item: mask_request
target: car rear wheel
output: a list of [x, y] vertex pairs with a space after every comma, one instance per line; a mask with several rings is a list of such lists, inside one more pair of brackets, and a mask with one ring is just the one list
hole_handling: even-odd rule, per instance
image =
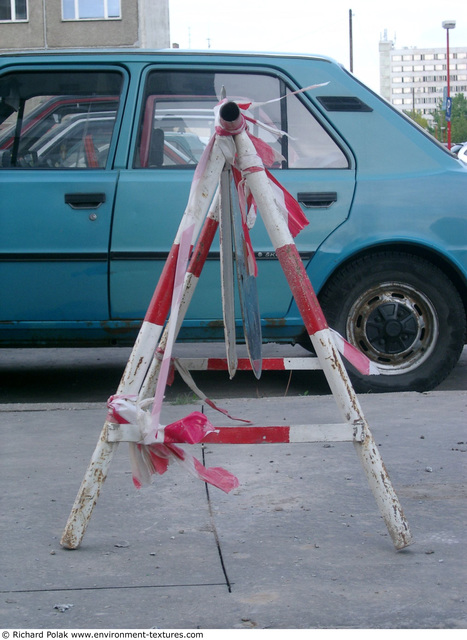
[[381, 376], [362, 376], [349, 365], [348, 369], [355, 388], [358, 392], [426, 391], [434, 388], [448, 375], [458, 361], [464, 345], [466, 322], [463, 304], [455, 287], [442, 271], [424, 259], [404, 253], [390, 252], [359, 259], [341, 270], [326, 287], [319, 298], [328, 323], [370, 358], [379, 368]]

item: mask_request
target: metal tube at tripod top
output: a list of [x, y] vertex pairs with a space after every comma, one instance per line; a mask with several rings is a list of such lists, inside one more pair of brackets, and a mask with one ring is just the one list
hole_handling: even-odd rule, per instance
[[235, 102], [231, 101], [222, 105], [219, 112], [221, 118], [228, 122], [233, 122], [240, 117], [240, 110], [238, 106]]
[[223, 104], [219, 110], [220, 124], [225, 130], [234, 133], [238, 132], [244, 128], [244, 121], [239, 106], [234, 102], [230, 101]]

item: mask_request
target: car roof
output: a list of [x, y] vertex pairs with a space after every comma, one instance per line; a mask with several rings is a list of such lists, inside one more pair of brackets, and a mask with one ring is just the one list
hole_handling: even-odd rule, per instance
[[108, 56], [120, 56], [120, 58], [152, 57], [181, 56], [192, 56], [213, 57], [220, 56], [224, 57], [281, 58], [287, 58], [315, 60], [338, 64], [333, 58], [324, 55], [287, 52], [277, 52], [218, 50], [175, 49], [171, 48], [163, 49], [146, 49], [124, 48], [115, 49], [111, 48], [101, 49], [95, 49], [72, 48], [68, 49], [28, 50], [0, 52], [0, 58], [42, 57], [75, 56], [78, 54], [91, 57]]

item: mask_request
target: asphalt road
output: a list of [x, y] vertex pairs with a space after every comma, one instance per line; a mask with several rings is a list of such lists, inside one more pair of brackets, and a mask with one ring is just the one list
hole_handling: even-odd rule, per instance
[[[116, 390], [131, 350], [127, 348], [91, 348], [69, 349], [0, 349], [0, 403], [105, 402]], [[285, 371], [264, 371], [259, 382], [251, 372], [238, 372], [231, 382], [226, 372], [193, 372], [193, 378], [201, 390], [210, 398], [269, 397], [288, 397], [310, 395], [324, 395], [330, 392], [322, 371], [295, 371], [291, 372]], [[467, 390], [467, 346], [456, 368], [437, 390]], [[177, 354], [204, 357], [216, 355], [222, 357], [223, 345], [177, 345]], [[166, 397], [168, 401], [186, 402], [193, 398], [193, 393], [176, 374], [173, 385], [167, 389]], [[275, 345], [267, 345], [262, 356], [279, 355], [283, 357], [304, 356], [308, 353], [300, 347], [279, 347]]]

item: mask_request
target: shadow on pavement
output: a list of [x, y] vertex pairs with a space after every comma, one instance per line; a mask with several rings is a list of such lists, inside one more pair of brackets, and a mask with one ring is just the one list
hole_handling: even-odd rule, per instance
[[[54, 349], [1, 349], [0, 354], [0, 403], [104, 402], [116, 391], [131, 350], [127, 348], [100, 348]], [[237, 372], [233, 380], [229, 380], [227, 372], [193, 372], [193, 378], [201, 390], [210, 398], [275, 397], [329, 394], [329, 388], [322, 371], [264, 371], [258, 381], [251, 372]], [[467, 349], [466, 347], [456, 368], [436, 390], [463, 390], [467, 388]], [[183, 403], [193, 397], [193, 393], [176, 373], [173, 385], [167, 388], [166, 399]], [[286, 356], [290, 355], [290, 350], [297, 356], [308, 355], [301, 347], [289, 347]], [[197, 345], [198, 350], [208, 345]]]

